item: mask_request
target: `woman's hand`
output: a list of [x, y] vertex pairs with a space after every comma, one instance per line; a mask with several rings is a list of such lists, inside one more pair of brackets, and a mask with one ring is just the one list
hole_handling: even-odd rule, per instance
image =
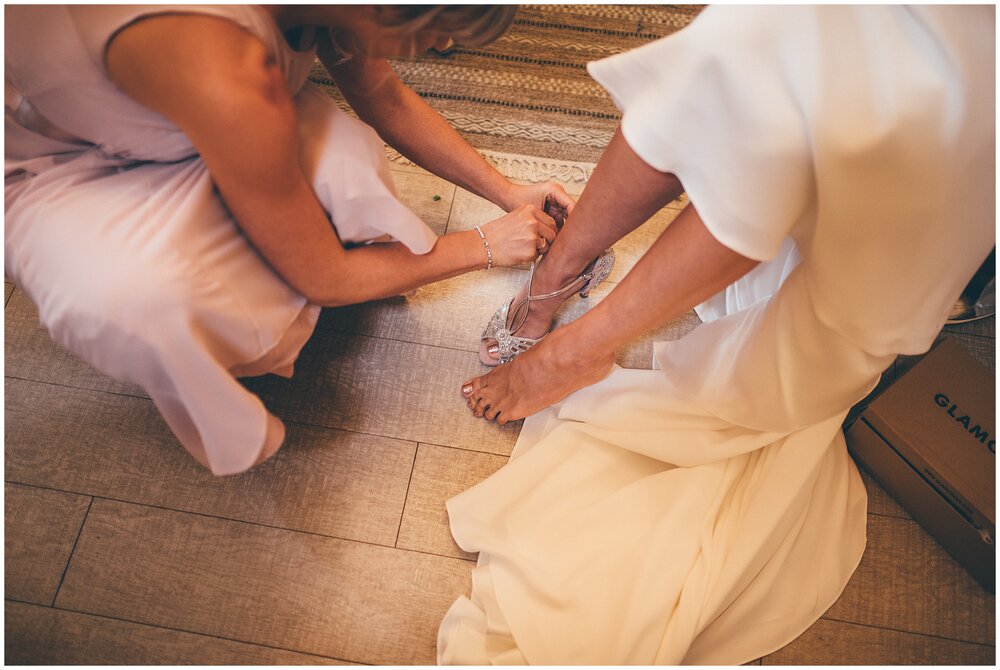
[[503, 205], [508, 211], [512, 211], [521, 205], [530, 204], [543, 210], [553, 218], [558, 228], [560, 228], [575, 206], [575, 202], [565, 191], [561, 185], [552, 182], [525, 185], [511, 184]]
[[480, 227], [492, 253], [493, 266], [512, 266], [534, 260], [538, 255], [547, 252], [557, 233], [556, 222], [538, 207], [531, 205], [523, 205], [503, 216]]

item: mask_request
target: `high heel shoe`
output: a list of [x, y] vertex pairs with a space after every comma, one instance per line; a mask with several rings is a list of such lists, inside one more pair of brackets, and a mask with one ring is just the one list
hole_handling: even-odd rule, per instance
[[[544, 336], [537, 338], [520, 337], [513, 334], [526, 320], [531, 302], [554, 298], [579, 289], [580, 297], [585, 298], [609, 276], [614, 266], [615, 253], [613, 248], [608, 248], [598, 257], [578, 276], [566, 285], [554, 292], [536, 296], [531, 294], [532, 283], [536, 266], [540, 259], [532, 263], [530, 271], [526, 296], [514, 307], [514, 298], [498, 309], [489, 322], [481, 335], [481, 342], [490, 338], [497, 342], [499, 360], [488, 359], [480, 353], [480, 361], [491, 367], [507, 363], [537, 344]], [[508, 319], [513, 307], [514, 320], [508, 326]]]

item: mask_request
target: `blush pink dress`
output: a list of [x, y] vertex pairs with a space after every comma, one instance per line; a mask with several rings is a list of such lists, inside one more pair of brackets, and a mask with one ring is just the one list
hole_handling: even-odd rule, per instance
[[293, 50], [264, 9], [245, 6], [12, 6], [5, 8], [5, 271], [38, 307], [41, 323], [56, 342], [108, 375], [144, 388], [181, 444], [200, 462], [219, 475], [241, 472], [281, 445], [284, 428], [235, 377], [271, 373], [290, 376], [297, 356], [312, 331], [320, 310], [280, 279], [249, 243], [214, 190], [212, 178], [189, 139], [167, 119], [132, 100], [115, 86], [105, 70], [104, 52], [110, 38], [122, 28], [145, 17], [169, 12], [206, 14], [232, 21], [259, 39], [271, 53], [295, 98], [307, 154], [315, 156], [312, 184], [343, 242], [363, 242], [389, 235], [420, 255], [434, 246], [435, 233], [396, 199], [382, 143], [371, 128], [341, 112], [329, 98], [306, 83], [315, 52]]

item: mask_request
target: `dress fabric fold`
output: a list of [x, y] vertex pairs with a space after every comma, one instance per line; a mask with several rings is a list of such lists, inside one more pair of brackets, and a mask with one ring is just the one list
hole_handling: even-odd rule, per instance
[[841, 595], [865, 550], [867, 495], [840, 428], [849, 408], [869, 391], [897, 353], [920, 354], [932, 344], [952, 304], [995, 242], [994, 11], [992, 7], [711, 7], [675, 35], [589, 66], [623, 111], [622, 131], [631, 148], [653, 167], [677, 174], [708, 229], [721, 243], [763, 264], [697, 309], [705, 322], [679, 341], [656, 344], [653, 370], [614, 369], [605, 380], [526, 420], [509, 463], [486, 480], [446, 502], [453, 536], [462, 550], [479, 553], [471, 594], [455, 601], [439, 628], [438, 661], [444, 664], [737, 664], [751, 661], [785, 646], [814, 623]]
[[305, 83], [315, 52], [293, 50], [263, 8], [243, 6], [115, 6], [11, 6], [6, 12], [5, 141], [5, 271], [38, 307], [40, 321], [55, 341], [105, 374], [144, 388], [181, 444], [201, 463], [219, 475], [241, 472], [282, 443], [284, 427], [235, 377], [272, 373], [290, 376], [298, 353], [311, 334], [320, 310], [286, 284], [247, 241], [215, 189], [210, 173], [186, 136], [168, 120], [128, 98], [110, 79], [102, 63], [105, 44], [119, 29], [141, 19], [164, 13], [201, 13], [234, 22], [262, 41], [283, 73], [297, 108], [305, 152], [311, 157], [312, 185], [343, 241], [357, 244], [389, 235], [420, 255], [434, 247], [435, 233], [396, 199], [382, 144], [373, 129], [342, 112], [331, 99]]

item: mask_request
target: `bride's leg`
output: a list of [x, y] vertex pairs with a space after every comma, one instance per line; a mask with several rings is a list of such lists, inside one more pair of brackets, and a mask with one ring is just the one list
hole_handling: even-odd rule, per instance
[[[665, 205], [678, 197], [684, 189], [674, 175], [657, 171], [640, 159], [628, 145], [619, 128], [605, 151], [573, 212], [542, 262], [536, 268], [532, 289], [534, 296], [558, 290], [574, 279], [603, 251], [643, 223]], [[513, 334], [520, 337], [539, 338], [547, 332], [555, 312], [568, 295], [532, 302], [526, 320]], [[486, 341], [484, 346], [491, 358], [496, 359], [494, 342]], [[518, 304], [528, 289], [525, 285], [513, 303]]]
[[[758, 263], [733, 251], [714, 238], [692, 205], [688, 205], [656, 241], [623, 280], [606, 298], [580, 318], [554, 332], [542, 342], [508, 364], [496, 368], [489, 374], [469, 380], [461, 390], [475, 415], [503, 423], [525, 417], [561, 400], [574, 391], [602, 379], [611, 369], [616, 349], [659, 324], [692, 308], [752, 270]], [[633, 189], [623, 191], [621, 195], [642, 197], [643, 184], [637, 181]]]

